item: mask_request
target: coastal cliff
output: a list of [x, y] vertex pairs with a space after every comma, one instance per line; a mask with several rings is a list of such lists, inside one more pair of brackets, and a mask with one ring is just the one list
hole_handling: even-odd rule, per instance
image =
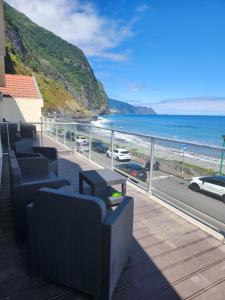
[[149, 107], [138, 106], [134, 106], [128, 103], [121, 101], [113, 99], [109, 99], [109, 108], [111, 113], [118, 114], [138, 114], [153, 115], [157, 113], [151, 108]]
[[6, 73], [28, 75], [35, 75], [44, 100], [44, 110], [58, 111], [80, 117], [90, 117], [97, 114], [108, 113], [108, 98], [102, 84], [97, 80], [91, 67], [83, 52], [77, 47], [65, 41], [59, 37], [45, 29], [37, 25], [24, 15], [16, 10], [6, 3], [4, 3], [5, 30], [6, 32]]

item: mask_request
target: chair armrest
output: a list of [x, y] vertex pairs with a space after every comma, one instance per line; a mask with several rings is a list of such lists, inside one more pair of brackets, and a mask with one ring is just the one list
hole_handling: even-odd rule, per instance
[[70, 185], [69, 181], [68, 180], [56, 178], [57, 179], [52, 179], [35, 181], [31, 182], [23, 183], [21, 185], [15, 186], [15, 188], [17, 191], [21, 190], [28, 195], [28, 193], [34, 192], [43, 187], [54, 188], [54, 189], [59, 188], [66, 185]]
[[42, 155], [47, 157], [49, 159], [57, 159], [57, 149], [52, 147], [44, 147], [34, 146], [33, 149], [34, 153], [38, 153], [42, 154]]
[[103, 226], [103, 260], [102, 264], [103, 272], [103, 299], [111, 299], [114, 290], [117, 284], [123, 270], [131, 253], [132, 246], [133, 240], [133, 211], [134, 203], [133, 198], [129, 197], [125, 197], [122, 201], [106, 220]]
[[31, 153], [21, 152], [17, 152], [16, 154], [16, 158], [20, 158], [35, 157], [44, 157], [39, 153]]
[[122, 197], [119, 199], [123, 198], [123, 199], [117, 207], [108, 217], [105, 221], [103, 226], [109, 229], [113, 226], [115, 227], [117, 223], [118, 223], [125, 217], [129, 218], [129, 220], [133, 220], [133, 211], [134, 201], [132, 197], [124, 196], [126, 197]]

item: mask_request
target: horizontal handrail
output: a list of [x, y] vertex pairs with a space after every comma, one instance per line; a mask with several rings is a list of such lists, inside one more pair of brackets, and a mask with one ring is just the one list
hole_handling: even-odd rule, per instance
[[181, 140], [159, 136], [153, 135], [144, 134], [133, 132], [123, 131], [118, 129], [114, 129], [110, 128], [97, 126], [89, 123], [84, 123], [70, 122], [72, 123], [66, 122], [51, 122], [53, 123], [47, 122], [17, 122], [19, 123], [13, 122], [0, 122], [0, 126], [3, 125], [11, 124], [18, 125], [22, 125], [26, 124], [33, 125], [71, 125], [69, 126], [76, 125], [80, 125], [98, 129], [106, 130], [112, 132], [112, 130], [115, 134], [115, 132], [128, 135], [134, 135], [138, 137], [150, 139], [150, 140], [153, 139], [163, 141], [172, 142], [181, 144], [185, 144], [193, 146], [211, 149], [222, 151], [225, 151], [225, 147], [217, 146], [209, 144], [199, 143], [189, 141], [185, 140]]
[[[41, 145], [44, 145], [46, 136], [65, 147], [57, 150], [62, 153], [69, 151], [72, 153], [79, 153], [90, 160], [96, 162], [106, 168], [110, 168], [126, 176], [129, 181], [131, 181], [140, 188], [149, 193], [161, 197], [161, 194], [166, 195], [165, 199], [173, 199], [181, 204], [175, 204], [182, 209], [186, 202], [183, 192], [179, 190], [181, 182], [188, 188], [188, 181], [193, 176], [204, 176], [210, 174], [224, 174], [220, 171], [218, 172], [220, 164], [222, 167], [223, 157], [221, 153], [225, 153], [225, 147], [160, 136], [145, 134], [106, 127], [97, 124], [77, 122], [66, 122], [51, 120], [43, 118], [41, 122], [0, 122], [0, 128], [7, 129], [8, 141], [9, 146], [10, 142], [9, 136], [11, 123], [15, 125], [14, 129], [20, 131], [23, 125], [36, 125], [37, 136]], [[118, 167], [121, 162], [115, 163], [116, 157], [106, 158], [106, 152], [102, 155], [98, 154], [92, 146], [93, 139], [99, 139], [108, 146], [112, 153], [117, 145], [123, 142], [131, 153], [133, 162], [140, 164], [144, 169], [147, 161], [149, 164], [149, 169], [146, 177], [146, 181], [142, 181], [137, 177], [131, 175], [135, 174]], [[197, 206], [193, 205], [193, 209], [198, 209], [199, 212], [208, 215], [216, 221], [222, 219], [221, 214], [214, 213], [214, 211], [207, 212], [207, 208], [203, 209], [204, 205]], [[176, 178], [171, 181], [171, 187], [165, 190], [160, 185], [158, 179], [170, 178], [170, 176]], [[82, 135], [85, 136], [90, 144], [85, 147], [81, 147], [77, 138]], [[159, 172], [153, 172], [154, 168], [154, 163], [157, 159], [160, 163], [160, 167]], [[182, 143], [192, 147], [181, 151], [177, 151]], [[157, 148], [157, 144], [163, 148], [165, 143], [166, 151], [161, 153], [161, 149]], [[217, 157], [211, 150], [218, 151], [221, 155]], [[177, 184], [179, 194], [174, 193], [176, 184]], [[193, 147], [200, 148], [196, 153]], [[185, 181], [176, 180], [177, 177]], [[137, 149], [133, 152], [132, 147]], [[210, 151], [203, 150], [210, 149]], [[187, 153], [189, 149], [190, 153]], [[171, 149], [171, 151], [166, 150]]]

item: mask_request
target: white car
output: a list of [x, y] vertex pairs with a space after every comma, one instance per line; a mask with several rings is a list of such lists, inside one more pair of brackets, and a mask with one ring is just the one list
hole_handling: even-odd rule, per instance
[[[113, 158], [114, 158], [120, 161], [125, 160], [131, 160], [131, 155], [129, 151], [123, 148], [115, 148], [113, 151]], [[106, 153], [107, 157], [111, 157], [111, 155], [112, 155], [110, 150], [109, 149]]]
[[86, 137], [84, 136], [77, 136], [76, 138], [76, 142], [81, 145], [87, 145], [88, 143], [88, 141]]
[[219, 175], [215, 176], [211, 176], [197, 177], [192, 178], [189, 184], [189, 188], [196, 192], [203, 191], [209, 192], [221, 197], [224, 203], [225, 201], [225, 176]]

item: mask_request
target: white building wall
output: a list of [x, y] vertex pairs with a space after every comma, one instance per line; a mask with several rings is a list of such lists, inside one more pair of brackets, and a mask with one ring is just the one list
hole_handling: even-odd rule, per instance
[[40, 122], [41, 120], [41, 109], [43, 106], [43, 100], [41, 99], [16, 98], [13, 98], [3, 97], [1, 104], [0, 102], [0, 107], [1, 111], [0, 115], [1, 121], [4, 117], [7, 121], [16, 122]]

